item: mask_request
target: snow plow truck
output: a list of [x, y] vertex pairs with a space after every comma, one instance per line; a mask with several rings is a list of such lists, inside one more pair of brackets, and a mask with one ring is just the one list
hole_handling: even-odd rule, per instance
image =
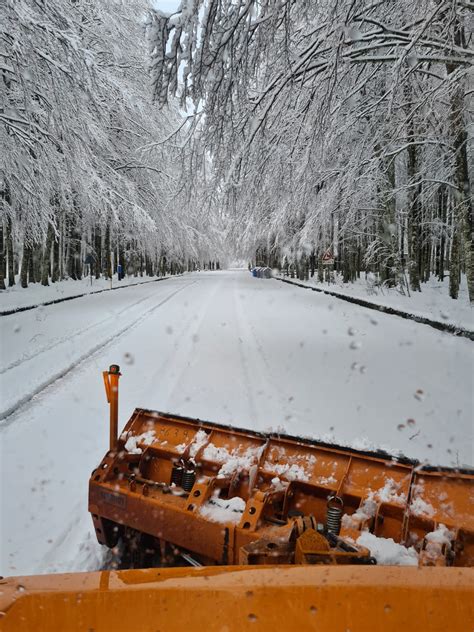
[[116, 632], [123, 631], [242, 631], [317, 630], [327, 632], [414, 631], [465, 632], [474, 630], [474, 470], [426, 466], [415, 461], [381, 452], [368, 452], [277, 433], [263, 433], [137, 408], [119, 435], [118, 430], [119, 367], [113, 364], [103, 375], [110, 412], [110, 447], [89, 480], [89, 508], [98, 542], [111, 550], [113, 562], [107, 569], [94, 572], [6, 578], [0, 580], [0, 628], [1, 632], [52, 631]]

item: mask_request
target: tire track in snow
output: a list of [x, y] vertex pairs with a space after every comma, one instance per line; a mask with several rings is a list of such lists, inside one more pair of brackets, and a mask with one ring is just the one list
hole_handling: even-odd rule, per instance
[[[263, 400], [263, 395], [270, 399], [274, 398], [279, 404], [281, 410], [285, 413], [287, 403], [283, 398], [281, 389], [277, 388], [272, 378], [272, 369], [255, 329], [248, 317], [245, 316], [243, 306], [235, 287], [234, 291], [235, 311], [237, 319], [237, 327], [240, 334], [238, 339], [242, 341], [239, 346], [240, 354], [249, 396], [249, 402], [254, 412], [254, 417], [258, 426], [269, 425], [271, 421], [270, 414]], [[259, 387], [256, 391], [255, 383]], [[283, 417], [280, 421], [283, 425]]]
[[[72, 516], [65, 524], [48, 549], [36, 563], [32, 571], [36, 573], [53, 573], [58, 572], [58, 564], [64, 572], [92, 571], [105, 568], [105, 562], [108, 555], [110, 555], [109, 550], [98, 543], [89, 512], [84, 510], [87, 506], [87, 489], [76, 503], [70, 515]], [[63, 568], [67, 563], [67, 569]]]
[[[209, 305], [214, 298], [219, 289], [219, 284], [213, 286], [200, 310], [200, 314], [198, 318], [190, 311], [190, 316], [183, 324], [177, 337], [178, 342], [174, 345], [172, 350], [164, 357], [160, 367], [156, 372], [160, 376], [159, 385], [159, 389], [163, 394], [164, 402], [163, 409], [169, 408], [169, 402], [173, 401], [176, 391], [180, 390], [181, 378], [190, 367], [190, 362], [186, 360], [194, 350], [197, 339], [197, 334], [200, 329], [208, 310]], [[166, 370], [162, 369], [166, 366]]]
[[166, 303], [179, 293], [190, 286], [195, 284], [199, 281], [196, 280], [181, 287], [171, 293], [164, 299], [143, 313], [136, 319], [98, 344], [90, 348], [71, 363], [45, 380], [6, 409], [0, 412], [0, 430], [8, 426], [12, 421], [7, 420], [23, 406], [29, 403], [31, 399], [40, 393], [52, 384], [65, 376], [82, 362], [90, 357], [98, 351], [101, 350], [120, 336], [134, 328], [160, 307]]
[[260, 363], [263, 369], [265, 382], [264, 383], [269, 386], [276, 400], [280, 402], [280, 407], [285, 417], [281, 420], [282, 426], [288, 414], [288, 402], [283, 395], [284, 389], [278, 388], [274, 381], [273, 368], [269, 361], [264, 348], [258, 337], [256, 329], [250, 321], [247, 326], [248, 328], [249, 334], [255, 342], [255, 349], [259, 352], [254, 355]]
[[[97, 321], [75, 333], [64, 336], [57, 339], [52, 343], [36, 350], [30, 353], [25, 353], [18, 359], [12, 362], [7, 366], [0, 368], [0, 375], [23, 364], [36, 358], [40, 355], [55, 348], [59, 345], [70, 342], [80, 336], [94, 328], [98, 327], [111, 320], [116, 318], [145, 301], [153, 297], [153, 293], [129, 304], [99, 321]], [[135, 284], [139, 286], [144, 284]]]
[[237, 290], [234, 283], [233, 296], [235, 308], [236, 320], [236, 327], [238, 334], [238, 343], [239, 355], [243, 372], [242, 370], [242, 375], [245, 385], [251, 417], [253, 417], [254, 423], [249, 420], [249, 424], [252, 427], [258, 426], [258, 410], [251, 377], [252, 374], [244, 348], [244, 340], [245, 336], [243, 332], [244, 327], [243, 325], [244, 319], [242, 306], [240, 301], [240, 297], [235, 295]]

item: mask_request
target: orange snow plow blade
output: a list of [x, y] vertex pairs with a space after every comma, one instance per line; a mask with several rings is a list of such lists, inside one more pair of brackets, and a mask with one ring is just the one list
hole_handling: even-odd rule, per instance
[[284, 435], [256, 432], [137, 408], [121, 433], [117, 438], [119, 367], [113, 364], [103, 375], [110, 408], [110, 449], [91, 476], [89, 484], [89, 505], [98, 541], [112, 548], [121, 542], [126, 567], [170, 566], [185, 562], [195, 565], [226, 564], [375, 564], [377, 560], [426, 566], [474, 566], [474, 514], [471, 507], [474, 494], [474, 471], [424, 466], [414, 461], [380, 452], [365, 452]]
[[156, 564], [176, 565], [176, 550], [198, 564], [375, 564], [370, 545], [385, 548], [388, 540], [403, 544], [410, 563], [422, 565], [474, 566], [473, 472], [421, 466], [415, 462], [381, 453], [367, 453], [287, 436], [259, 433], [137, 408], [114, 447], [91, 476], [89, 488], [89, 507], [99, 542], [113, 548], [121, 538], [135, 550], [126, 565], [140, 567], [146, 564], [140, 555], [146, 548]]
[[181, 632], [188, 630], [199, 632], [241, 632], [245, 630], [258, 630], [263, 632], [323, 630], [327, 632], [401, 632], [465, 632], [472, 628], [474, 569], [465, 569], [329, 566], [250, 566], [222, 567], [199, 568], [177, 568], [98, 572], [16, 578], [0, 582], [0, 629], [4, 632], [82, 632], [86, 631], [103, 632]]
[[274, 433], [261, 433], [137, 408], [118, 438], [117, 434], [119, 367], [114, 365], [103, 375], [110, 407], [110, 447], [100, 464], [92, 473], [89, 483], [89, 508], [98, 541], [113, 550], [116, 559], [111, 566], [141, 570], [117, 570], [88, 573], [0, 579], [0, 631], [92, 630], [96, 632], [157, 631], [323, 630], [327, 632], [352, 631], [459, 632], [472, 629], [474, 596], [474, 471], [427, 466], [381, 452], [367, 452]]

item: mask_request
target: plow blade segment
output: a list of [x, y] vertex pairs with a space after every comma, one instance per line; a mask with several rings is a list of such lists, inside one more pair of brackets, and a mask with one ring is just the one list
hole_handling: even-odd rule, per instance
[[365, 632], [420, 632], [464, 632], [472, 628], [474, 569], [461, 569], [451, 572], [441, 568], [411, 568], [292, 566], [248, 567], [217, 567], [197, 569], [153, 569], [15, 578], [4, 580], [0, 586], [0, 632], [50, 632], [54, 630], [108, 632], [152, 631], [181, 632], [186, 629], [198, 632], [241, 632], [245, 630], [275, 631], [310, 630]]

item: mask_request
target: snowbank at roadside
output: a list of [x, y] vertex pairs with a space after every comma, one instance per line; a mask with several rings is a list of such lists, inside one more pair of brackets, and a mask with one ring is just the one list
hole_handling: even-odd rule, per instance
[[0, 292], [0, 313], [18, 309], [22, 309], [46, 304], [50, 302], [97, 292], [156, 281], [169, 277], [169, 275], [163, 277], [129, 276], [119, 282], [116, 274], [111, 281], [104, 278], [97, 279], [88, 277], [75, 281], [70, 279], [56, 282], [46, 286], [36, 283], [29, 284], [28, 288], [22, 288], [19, 283]]
[[442, 283], [434, 278], [423, 284], [421, 292], [410, 292], [410, 296], [402, 294], [397, 288], [378, 287], [374, 285], [373, 275], [368, 275], [367, 279], [363, 277], [353, 283], [343, 283], [339, 276], [335, 283], [319, 283], [315, 277], [305, 281], [277, 274], [276, 278], [337, 295], [358, 298], [376, 305], [396, 309], [418, 317], [431, 319], [443, 324], [449, 324], [470, 331], [474, 331], [474, 311], [469, 302], [466, 279], [463, 274], [458, 300], [450, 298], [448, 290], [449, 278]]

